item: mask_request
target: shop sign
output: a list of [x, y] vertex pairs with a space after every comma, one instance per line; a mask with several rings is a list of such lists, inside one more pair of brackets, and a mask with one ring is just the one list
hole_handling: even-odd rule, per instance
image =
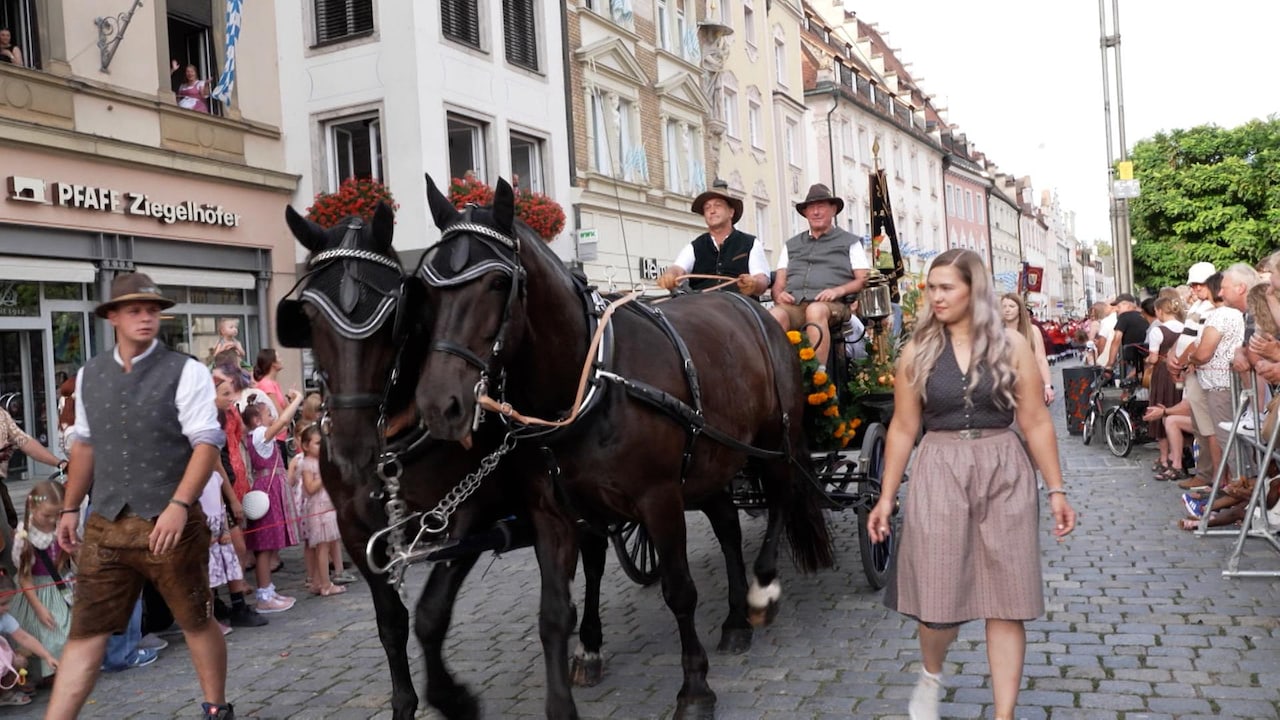
[[7, 181], [9, 201], [49, 204], [88, 211], [106, 212], [153, 218], [166, 225], [180, 223], [226, 227], [239, 227], [241, 218], [239, 214], [231, 212], [220, 206], [186, 200], [175, 203], [155, 201], [148, 194], [56, 181], [48, 184], [44, 179], [16, 176], [8, 176]]

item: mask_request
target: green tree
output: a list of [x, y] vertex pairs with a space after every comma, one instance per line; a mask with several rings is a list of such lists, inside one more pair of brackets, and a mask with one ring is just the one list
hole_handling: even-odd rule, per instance
[[1236, 262], [1255, 263], [1277, 247], [1280, 223], [1280, 121], [1273, 115], [1265, 120], [1253, 120], [1232, 130], [1209, 125], [1163, 133], [1137, 143], [1132, 154], [1136, 176], [1141, 182], [1141, 196], [1130, 201], [1135, 284], [1151, 288], [1185, 282], [1187, 268], [1195, 262], [1208, 261], [1220, 269]]

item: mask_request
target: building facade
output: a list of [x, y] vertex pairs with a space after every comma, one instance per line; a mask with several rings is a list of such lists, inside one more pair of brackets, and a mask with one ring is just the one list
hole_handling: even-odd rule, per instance
[[994, 273], [993, 252], [990, 233], [987, 196], [991, 183], [985, 169], [970, 159], [967, 143], [963, 134], [944, 133], [942, 140], [949, 153], [943, 158], [947, 243], [948, 248], [964, 248], [978, 253]]
[[[286, 144], [289, 168], [302, 176], [293, 202], [299, 210], [306, 208], [318, 192], [333, 192], [346, 178], [375, 178], [389, 186], [399, 206], [394, 245], [410, 263], [438, 234], [425, 204], [426, 174], [446, 193], [451, 179], [471, 177], [492, 185], [501, 177], [519, 188], [541, 192], [567, 206], [573, 149], [567, 127], [561, 4], [532, 1], [444, 0], [438, 3], [402, 3], [367, 0], [292, 0], [280, 3], [279, 42], [283, 103], [287, 109]], [[572, 219], [568, 218], [566, 230], [552, 242], [557, 251], [568, 253], [572, 246]]]
[[841, 223], [854, 234], [870, 238], [881, 231], [871, 216], [869, 175], [877, 168], [885, 170], [896, 229], [907, 273], [920, 277], [931, 258], [946, 248], [942, 170], [941, 117], [926, 94], [907, 71], [905, 65], [874, 27], [861, 21], [838, 2], [824, 0], [807, 3], [801, 60], [805, 72], [806, 98], [814, 125], [814, 144], [817, 149], [818, 178], [849, 201]]
[[801, 67], [795, 60], [799, 53], [802, 10], [795, 0], [741, 0], [741, 3], [721, 3], [722, 22], [734, 32], [725, 38], [729, 50], [720, 76], [718, 113], [721, 127], [716, 175], [728, 183], [731, 193], [744, 201], [744, 217], [737, 227], [762, 239], [767, 253], [774, 259], [786, 239], [796, 232], [796, 220], [803, 220], [794, 210], [793, 203], [803, 198], [811, 181], [812, 156], [811, 125], [807, 120]]
[[[26, 65], [0, 64], [0, 145], [6, 194], [0, 205], [0, 402], [26, 430], [52, 448], [58, 448], [56, 389], [90, 358], [115, 344], [109, 325], [92, 314], [119, 272], [146, 271], [177, 304], [162, 318], [161, 339], [174, 348], [208, 360], [221, 318], [238, 319], [240, 338], [252, 360], [259, 348], [275, 345], [271, 313], [279, 294], [294, 282], [294, 248], [283, 223], [283, 208], [298, 182], [285, 168], [276, 56], [274, 3], [245, 3], [240, 19], [243, 37], [231, 28], [237, 67], [233, 84], [225, 82], [228, 32], [225, 0], [151, 0], [122, 17], [120, 4], [103, 0], [5, 0], [0, 25], [11, 29]], [[184, 84], [194, 110], [177, 103], [188, 65], [196, 78], [213, 82]], [[96, 27], [91, 18], [110, 19]]]
[[719, 103], [716, 81], [729, 53], [727, 15], [705, 16], [704, 3], [693, 0], [571, 0], [565, 4], [568, 47], [568, 85], [575, 166], [571, 205], [581, 231], [572, 257], [591, 280], [605, 286], [627, 287], [653, 280], [683, 246], [706, 229], [702, 218], [689, 210], [694, 196], [710, 185], [714, 171], [708, 169], [708, 155], [714, 147], [709, 137]]
[[996, 288], [999, 292], [1014, 292], [1018, 291], [1017, 280], [1021, 267], [1022, 256], [1019, 232], [1019, 208], [1013, 197], [1016, 192], [1013, 179], [1004, 174], [996, 173], [993, 178], [993, 184], [988, 196], [987, 213], [992, 252], [991, 264]]

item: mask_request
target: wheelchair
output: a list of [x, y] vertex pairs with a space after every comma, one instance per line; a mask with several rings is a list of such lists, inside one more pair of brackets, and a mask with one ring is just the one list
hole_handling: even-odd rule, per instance
[[1109, 368], [1096, 379], [1090, 398], [1090, 409], [1083, 428], [1083, 444], [1089, 445], [1097, 430], [1101, 430], [1110, 451], [1116, 457], [1127, 457], [1135, 445], [1151, 442], [1148, 423], [1142, 419], [1149, 403], [1141, 383], [1141, 376], [1138, 368], [1126, 363], [1119, 363], [1120, 373], [1118, 382], [1113, 368]]

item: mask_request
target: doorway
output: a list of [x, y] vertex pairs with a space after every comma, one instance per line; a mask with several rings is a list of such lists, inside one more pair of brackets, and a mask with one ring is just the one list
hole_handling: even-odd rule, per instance
[[[49, 449], [50, 406], [46, 392], [47, 382], [44, 357], [43, 330], [0, 330], [0, 408], [7, 412], [21, 429]], [[28, 477], [36, 469], [33, 462], [23, 453], [15, 452], [9, 462], [8, 476], [10, 480]]]

